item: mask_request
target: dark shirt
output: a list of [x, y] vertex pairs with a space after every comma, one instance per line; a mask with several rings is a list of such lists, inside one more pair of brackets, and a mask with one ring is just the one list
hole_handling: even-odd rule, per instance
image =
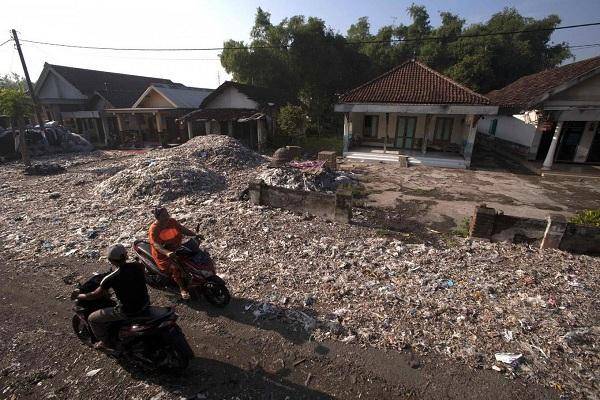
[[144, 272], [144, 268], [142, 264], [135, 262], [127, 263], [117, 269], [108, 275], [101, 281], [100, 286], [105, 290], [113, 289], [119, 302], [119, 310], [125, 314], [134, 314], [139, 312], [149, 305], [149, 297], [145, 281]]

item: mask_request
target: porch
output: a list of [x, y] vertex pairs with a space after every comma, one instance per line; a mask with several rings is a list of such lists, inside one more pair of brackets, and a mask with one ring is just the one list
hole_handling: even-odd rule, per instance
[[402, 157], [406, 157], [409, 166], [424, 166], [448, 168], [466, 169], [467, 165], [464, 158], [460, 154], [436, 151], [429, 151], [424, 154], [420, 151], [416, 150], [399, 149], [393, 148], [384, 149], [376, 147], [370, 147], [360, 146], [352, 149], [344, 153], [344, 157], [350, 160], [372, 162], [399, 162]]
[[116, 123], [116, 138], [120, 143], [139, 147], [148, 144], [156, 145], [170, 143], [181, 143], [187, 139], [187, 133], [180, 125], [176, 123], [176, 119], [185, 113], [188, 110], [176, 109], [146, 108], [125, 108], [121, 109], [109, 109], [105, 110], [106, 114], [112, 116]]

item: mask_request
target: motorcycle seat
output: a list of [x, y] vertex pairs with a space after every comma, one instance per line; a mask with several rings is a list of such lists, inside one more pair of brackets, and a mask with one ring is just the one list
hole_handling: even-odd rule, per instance
[[153, 260], [150, 244], [149, 242], [139, 240], [135, 244], [143, 256], [147, 257], [149, 260]]
[[171, 307], [160, 307], [150, 306], [143, 312], [128, 319], [128, 322], [132, 324], [137, 323], [149, 323], [160, 320], [172, 315], [174, 312]]

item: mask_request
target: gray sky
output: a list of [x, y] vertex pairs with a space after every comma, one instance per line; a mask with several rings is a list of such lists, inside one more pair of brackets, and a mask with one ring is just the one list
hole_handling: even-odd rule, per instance
[[[96, 46], [133, 47], [221, 47], [226, 39], [247, 40], [257, 6], [272, 13], [272, 22], [276, 23], [285, 17], [298, 14], [321, 17], [331, 28], [343, 33], [361, 16], [369, 16], [374, 32], [380, 26], [395, 23], [408, 23], [406, 9], [413, 1], [369, 0], [342, 1], [338, 0], [273, 0], [263, 1], [241, 0], [171, 0], [121, 1], [111, 0], [96, 1], [54, 0], [3, 0], [0, 22], [0, 43], [9, 38], [9, 29], [16, 28], [23, 39]], [[70, 49], [25, 43], [23, 47], [32, 79], [37, 79], [45, 61], [56, 64], [167, 78], [192, 86], [213, 88], [229, 77], [219, 64], [217, 51], [144, 53]], [[438, 11], [451, 11], [466, 19], [467, 23], [482, 22], [506, 6], [514, 6], [524, 15], [538, 18], [553, 13], [560, 15], [564, 25], [568, 25], [600, 21], [600, 0], [533, 0], [509, 1], [453, 0], [439, 1], [414, 1], [427, 6], [433, 26], [439, 23]], [[600, 42], [600, 26], [556, 32], [553, 36], [554, 41], [566, 41], [574, 45]], [[12, 72], [23, 74], [17, 54], [11, 43], [0, 47], [0, 75]], [[577, 59], [589, 58], [600, 54], [600, 46], [573, 51]]]

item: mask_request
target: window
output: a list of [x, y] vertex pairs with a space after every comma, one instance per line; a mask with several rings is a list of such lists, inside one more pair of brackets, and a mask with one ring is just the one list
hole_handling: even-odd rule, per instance
[[378, 116], [368, 115], [364, 117], [364, 124], [363, 135], [366, 137], [373, 137], [373, 138], [377, 137], [378, 125]]
[[453, 122], [454, 122], [453, 118], [436, 118], [435, 130], [434, 135], [434, 141], [441, 142], [450, 142], [453, 126]]

